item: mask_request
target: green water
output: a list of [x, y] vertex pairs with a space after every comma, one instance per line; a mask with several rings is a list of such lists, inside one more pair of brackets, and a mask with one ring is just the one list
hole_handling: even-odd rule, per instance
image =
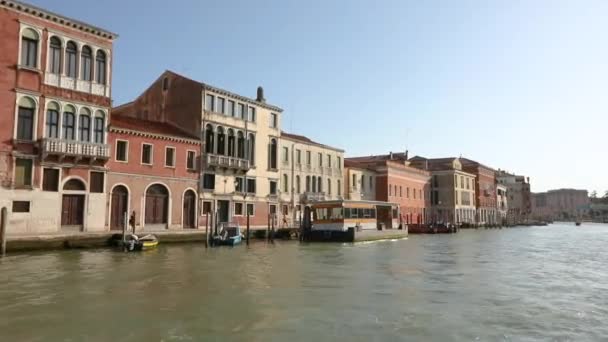
[[128, 254], [107, 250], [77, 250], [12, 255], [0, 260], [0, 341], [7, 341], [304, 341], [348, 340], [353, 341], [590, 341], [608, 340], [608, 226], [561, 224], [548, 227], [466, 231], [454, 235], [412, 236], [406, 240], [351, 245], [331, 244], [301, 244], [294, 242], [256, 243], [248, 247], [206, 249], [200, 244], [162, 245], [155, 251]]

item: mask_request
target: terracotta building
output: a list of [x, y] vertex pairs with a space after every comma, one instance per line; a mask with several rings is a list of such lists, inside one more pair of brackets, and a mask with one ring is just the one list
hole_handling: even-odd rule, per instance
[[[347, 158], [347, 175], [345, 179], [351, 198], [357, 198], [366, 199], [364, 194], [368, 193], [372, 188], [375, 195], [375, 200], [388, 202], [399, 203], [403, 222], [410, 224], [422, 224], [427, 223], [428, 214], [427, 210], [430, 205], [430, 199], [427, 195], [430, 188], [430, 172], [412, 167], [407, 159], [407, 152], [405, 153], [392, 153], [381, 155]], [[373, 175], [367, 172], [366, 170], [373, 170]]]
[[464, 171], [475, 175], [476, 186], [475, 187], [477, 216], [476, 219], [477, 223], [484, 225], [489, 224], [496, 224], [500, 222], [497, 207], [497, 192], [496, 187], [497, 183], [495, 175], [495, 170], [478, 162], [464, 158], [460, 158], [462, 165]]
[[432, 222], [455, 223], [459, 224], [464, 223], [472, 224], [476, 223], [476, 199], [475, 192], [476, 186], [475, 175], [464, 171], [460, 158], [435, 158], [431, 159], [418, 156], [409, 159], [412, 166], [431, 173], [431, 178], [428, 197], [430, 202], [427, 221]]
[[198, 191], [200, 144], [199, 138], [167, 123], [152, 122], [125, 116], [113, 115], [110, 127], [109, 143], [113, 148], [112, 158], [108, 163], [108, 197], [106, 226], [112, 230], [121, 230], [125, 223], [125, 214], [129, 217], [133, 214], [136, 230], [151, 230], [193, 228], [198, 228]]
[[[192, 138], [198, 137], [201, 142], [201, 161], [198, 170], [199, 183], [196, 189], [200, 200], [198, 214], [204, 215], [208, 212], [218, 212], [218, 222], [234, 221], [244, 225], [246, 218], [246, 213], [249, 212], [252, 226], [262, 228], [267, 226], [270, 213], [278, 213], [280, 177], [279, 166], [280, 116], [283, 110], [266, 102], [262, 89], [258, 88], [256, 99], [239, 95], [168, 71], [164, 73], [135, 100], [114, 109], [113, 113], [117, 116], [165, 124], [179, 130]], [[169, 227], [179, 227], [180, 223], [173, 215]], [[186, 151], [175, 150], [177, 156], [185, 156]], [[172, 193], [179, 193], [181, 188], [174, 190], [169, 188]], [[173, 210], [180, 210], [173, 205]]]
[[282, 132], [280, 139], [280, 172], [281, 176], [279, 194], [281, 212], [279, 226], [298, 226], [303, 210], [303, 206], [318, 200], [328, 200], [344, 198], [342, 182], [343, 178], [344, 150], [316, 142], [304, 136]]
[[112, 46], [116, 34], [89, 24], [16, 1], [2, 0], [0, 6], [0, 104], [0, 206], [7, 206], [10, 213], [9, 234], [69, 231], [104, 231], [104, 211], [95, 209], [105, 206], [106, 198], [106, 163], [110, 155], [107, 132], [111, 104]]

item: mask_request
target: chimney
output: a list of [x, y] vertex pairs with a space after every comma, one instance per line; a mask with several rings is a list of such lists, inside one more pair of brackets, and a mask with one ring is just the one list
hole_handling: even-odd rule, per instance
[[425, 160], [425, 170], [428, 170], [429, 168], [429, 164], [428, 160], [429, 159]]
[[262, 86], [259, 86], [257, 89], [257, 94], [256, 101], [259, 102], [265, 103], [266, 101], [264, 97], [264, 91]]
[[391, 152], [389, 152], [389, 159], [392, 160], [393, 160], [393, 153]]

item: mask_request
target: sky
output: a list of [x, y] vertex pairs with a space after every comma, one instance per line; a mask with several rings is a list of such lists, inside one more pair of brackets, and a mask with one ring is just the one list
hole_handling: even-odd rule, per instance
[[134, 99], [165, 70], [171, 70], [197, 80], [254, 98], [257, 86], [263, 85], [267, 102], [283, 108], [282, 130], [305, 135], [314, 140], [345, 149], [347, 156], [401, 152], [408, 149], [410, 154], [428, 157], [466, 157], [495, 168], [529, 176], [534, 193], [557, 188], [579, 188], [603, 194], [608, 188], [608, 1], [577, 0], [411, 1], [307, 0], [142, 1], [110, 0], [29, 0], [32, 4], [81, 20], [119, 34], [114, 46], [112, 94], [115, 106]]

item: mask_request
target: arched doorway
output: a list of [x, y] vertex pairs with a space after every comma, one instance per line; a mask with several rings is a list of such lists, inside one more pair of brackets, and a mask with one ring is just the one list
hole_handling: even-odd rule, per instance
[[86, 188], [85, 184], [79, 179], [69, 179], [63, 186], [61, 223], [62, 229], [75, 230], [81, 230], [83, 226]]
[[111, 199], [111, 211], [110, 230], [122, 230], [124, 227], [124, 216], [126, 212], [128, 216], [128, 189], [122, 185], [118, 185], [112, 190]]
[[160, 184], [151, 185], [146, 192], [145, 199], [145, 217], [144, 224], [146, 228], [157, 229], [163, 229], [167, 228], [168, 218], [169, 196], [167, 188]]
[[183, 202], [183, 228], [190, 228], [188, 229], [196, 228], [196, 196], [195, 192], [191, 190], [187, 190], [184, 195]]

